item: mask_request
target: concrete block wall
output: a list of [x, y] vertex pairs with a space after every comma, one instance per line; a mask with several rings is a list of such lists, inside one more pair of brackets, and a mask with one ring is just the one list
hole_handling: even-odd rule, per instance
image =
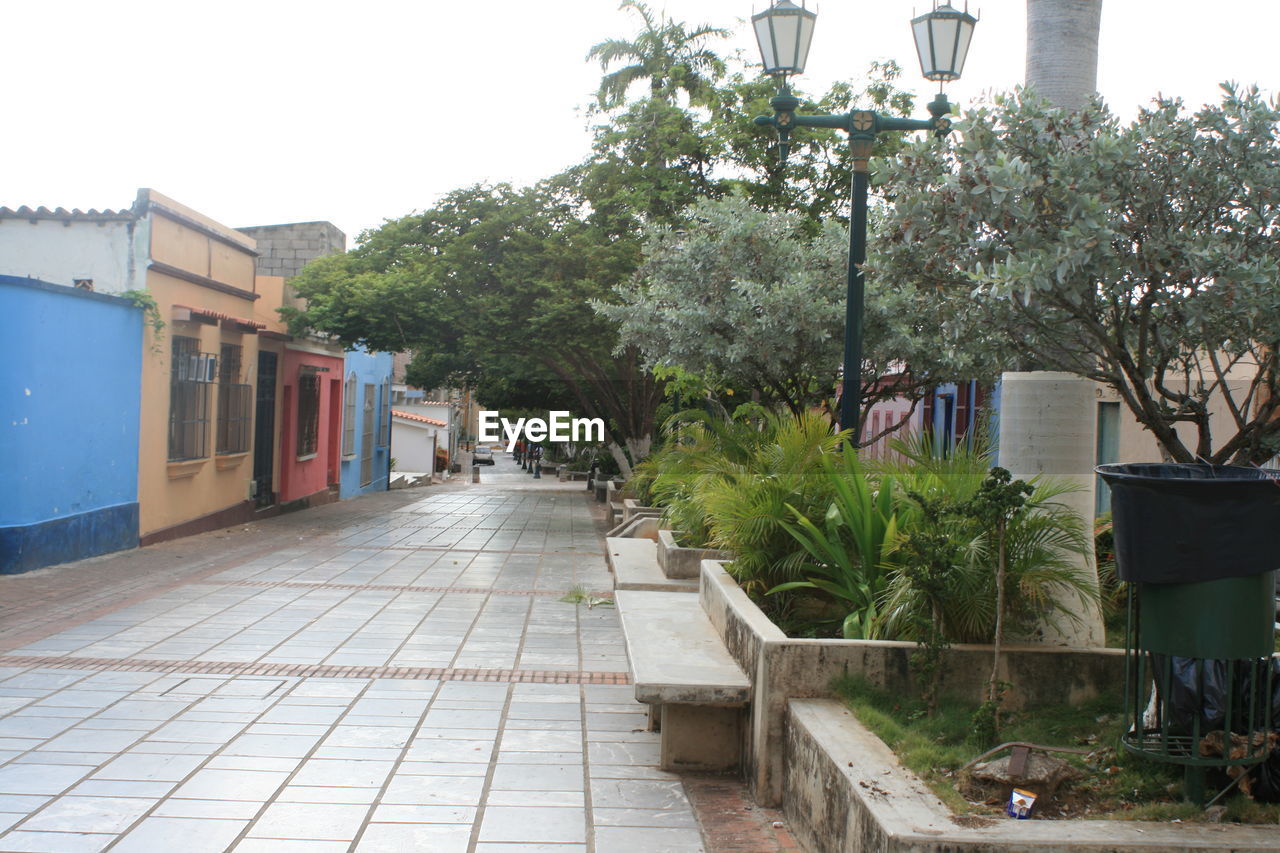
[[256, 240], [258, 252], [257, 271], [258, 275], [273, 275], [288, 278], [294, 276], [310, 261], [323, 256], [346, 251], [346, 235], [331, 223], [326, 221], [318, 221], [239, 228], [240, 232]]

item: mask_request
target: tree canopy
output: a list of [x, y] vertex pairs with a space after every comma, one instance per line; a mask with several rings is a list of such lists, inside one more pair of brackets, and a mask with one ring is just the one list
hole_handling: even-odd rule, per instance
[[648, 81], [651, 98], [674, 105], [680, 92], [684, 92], [693, 103], [705, 97], [725, 71], [724, 60], [704, 44], [710, 39], [729, 37], [729, 30], [705, 24], [691, 28], [654, 10], [641, 0], [623, 0], [619, 9], [633, 11], [641, 18], [642, 28], [633, 38], [612, 38], [599, 42], [589, 50], [586, 58], [598, 60], [605, 72], [598, 89], [597, 98], [600, 109], [610, 109], [623, 105], [633, 84]]
[[[641, 27], [634, 37], [602, 40], [589, 54], [604, 65], [591, 157], [532, 187], [476, 186], [455, 190], [424, 212], [403, 216], [361, 236], [360, 245], [348, 254], [310, 264], [293, 282], [309, 304], [292, 322], [377, 349], [414, 351], [409, 377], [416, 385], [465, 384], [484, 390], [486, 403], [531, 408], [536, 400], [606, 420], [615, 457], [623, 471], [648, 453], [664, 383], [649, 368], [660, 365], [719, 370], [798, 409], [829, 396], [840, 357], [842, 284], [847, 252], [839, 235], [850, 173], [847, 144], [837, 134], [817, 130], [796, 143], [788, 168], [779, 168], [769, 130], [753, 125], [752, 116], [768, 111], [774, 83], [715, 54], [708, 44], [724, 32], [709, 26], [691, 27], [654, 12], [642, 2], [627, 0], [621, 7], [639, 14]], [[660, 313], [625, 315], [652, 300], [644, 291], [651, 287], [694, 296], [711, 325], [732, 302], [736, 331], [704, 336], [703, 345], [725, 347], [724, 353], [686, 351], [678, 360], [660, 352], [661, 329], [640, 330], [639, 316], [652, 324], [668, 322]], [[816, 111], [840, 111], [857, 104], [892, 112], [908, 112], [912, 97], [896, 88], [897, 66], [875, 65], [864, 92], [844, 83], [804, 104]], [[881, 376], [892, 358], [912, 358], [912, 324], [932, 322], [912, 306], [892, 306], [887, 292], [877, 304], [897, 314], [872, 313], [866, 332]], [[677, 264], [691, 252], [705, 254], [716, 295], [697, 294], [699, 282], [676, 277]], [[743, 216], [732, 224], [707, 201], [736, 194]], [[661, 258], [675, 233], [703, 233], [673, 258]], [[754, 265], [749, 291], [735, 288], [737, 262]], [[935, 376], [929, 363], [912, 364], [911, 381]], [[792, 282], [782, 258], [797, 258], [804, 272]], [[728, 250], [725, 240], [747, 239], [746, 255]], [[692, 325], [671, 330], [687, 341], [701, 333]], [[765, 251], [768, 233], [791, 242]], [[886, 134], [882, 150], [901, 147], [902, 141]], [[743, 230], [751, 222], [763, 229], [756, 237]], [[754, 209], [783, 215], [776, 223]]]
[[500, 399], [486, 402], [528, 407], [535, 388], [549, 408], [567, 407], [606, 420], [614, 443], [643, 457], [641, 444], [652, 432], [653, 413], [660, 396], [653, 378], [637, 368], [637, 354], [624, 351], [615, 356], [616, 332], [586, 302], [634, 268], [634, 243], [610, 240], [577, 216], [574, 206], [541, 187], [523, 190], [501, 185], [456, 190], [427, 212], [403, 217], [367, 234], [358, 248], [308, 265], [292, 283], [309, 305], [294, 321], [376, 349], [415, 351], [410, 377], [425, 387], [454, 382], [481, 385]]
[[886, 164], [885, 184], [891, 204], [870, 264], [873, 281], [929, 294], [945, 307], [951, 328], [1010, 360], [1030, 352], [1043, 365], [1100, 381], [1113, 389], [1175, 462], [1260, 463], [1275, 455], [1280, 432], [1280, 375], [1276, 367], [1280, 335], [1280, 107], [1253, 90], [1227, 87], [1221, 103], [1189, 115], [1177, 100], [1161, 100], [1124, 126], [1097, 102], [1076, 113], [1053, 109], [1025, 91], [998, 98], [991, 108], [970, 112], [960, 121], [954, 146], [920, 143]]
[[[797, 413], [832, 400], [841, 361], [845, 313], [848, 230], [835, 220], [824, 221], [815, 235], [808, 234], [806, 218], [795, 212], [769, 213], [753, 207], [746, 198], [736, 196], [718, 200], [703, 199], [691, 207], [687, 222], [678, 229], [661, 227], [651, 230], [637, 276], [617, 289], [619, 304], [595, 304], [598, 311], [620, 325], [622, 344], [638, 346], [648, 363], [705, 373], [730, 384], [757, 390], [765, 402], [780, 402]], [[997, 368], [959, 341], [944, 346], [944, 320], [933, 301], [915, 290], [886, 287], [874, 281], [867, 293], [864, 323], [868, 343], [863, 361], [863, 417], [876, 402], [899, 397], [915, 400], [933, 385], [954, 380], [992, 378]]]

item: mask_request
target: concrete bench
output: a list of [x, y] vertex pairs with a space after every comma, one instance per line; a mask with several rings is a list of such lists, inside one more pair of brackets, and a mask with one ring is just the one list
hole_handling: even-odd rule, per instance
[[616, 590], [632, 590], [697, 593], [699, 590], [697, 580], [668, 579], [658, 566], [656, 554], [656, 542], [647, 538], [607, 537], [606, 542], [606, 560], [614, 575], [614, 586]]
[[750, 703], [751, 683], [724, 646], [695, 595], [667, 592], [623, 590], [615, 592], [615, 601], [622, 622], [637, 700], [650, 706], [650, 720], [660, 731], [660, 769], [723, 771], [739, 766], [744, 708]]

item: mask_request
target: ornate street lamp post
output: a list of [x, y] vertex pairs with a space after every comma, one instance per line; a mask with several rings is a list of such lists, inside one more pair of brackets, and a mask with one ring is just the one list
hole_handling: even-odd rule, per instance
[[[800, 102], [791, 92], [786, 76], [804, 72], [817, 14], [786, 0], [776, 0], [770, 8], [751, 17], [766, 72], [779, 78], [780, 91], [770, 102], [776, 114], [755, 118], [755, 124], [774, 127], [778, 133], [782, 161], [788, 156], [790, 134], [795, 127], [840, 128], [848, 133], [854, 163], [843, 376], [844, 384], [840, 409], [840, 427], [851, 430], [853, 444], [859, 443], [859, 411], [861, 400], [862, 326], [864, 295], [863, 265], [866, 259], [866, 232], [869, 161], [877, 133], [884, 131], [930, 130], [941, 137], [950, 131], [952, 106], [941, 92], [928, 105], [929, 121], [884, 116], [870, 110], [855, 110], [844, 115], [808, 116], [795, 114]], [[912, 20], [912, 28], [924, 78], [944, 83], [960, 77], [977, 18], [936, 0], [933, 10]]]

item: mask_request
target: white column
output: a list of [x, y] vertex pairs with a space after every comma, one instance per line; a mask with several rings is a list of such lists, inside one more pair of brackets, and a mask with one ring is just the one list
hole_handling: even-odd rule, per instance
[[[1001, 377], [998, 464], [1009, 470], [1016, 480], [1043, 475], [1074, 484], [1079, 490], [1058, 498], [1082, 518], [1091, 539], [1095, 505], [1096, 418], [1098, 392], [1096, 383], [1065, 372], [1036, 371], [1032, 372], [1005, 372]], [[1044, 625], [1042, 642], [1075, 647], [1104, 647], [1105, 633], [1098, 607], [1084, 608], [1073, 593], [1063, 604], [1080, 618], [1078, 625], [1065, 616], [1058, 616], [1057, 625]], [[1079, 560], [1079, 567], [1098, 583], [1092, 552]]]

